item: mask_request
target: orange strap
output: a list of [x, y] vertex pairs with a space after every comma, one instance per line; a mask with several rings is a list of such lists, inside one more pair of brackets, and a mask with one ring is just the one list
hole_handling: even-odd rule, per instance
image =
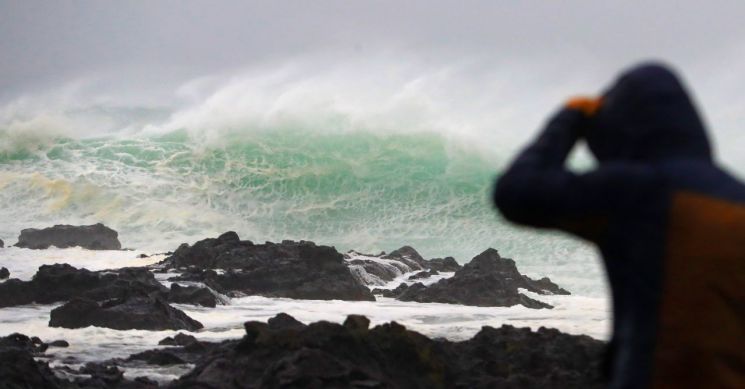
[[569, 99], [566, 104], [566, 108], [581, 111], [584, 115], [589, 117], [595, 115], [600, 108], [602, 104], [602, 98], [587, 97], [581, 96], [583, 97], [576, 97]]

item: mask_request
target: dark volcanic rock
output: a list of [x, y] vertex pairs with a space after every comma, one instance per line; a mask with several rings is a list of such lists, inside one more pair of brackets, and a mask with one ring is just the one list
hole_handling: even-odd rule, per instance
[[116, 299], [100, 302], [83, 298], [77, 298], [51, 311], [49, 326], [51, 327], [82, 328], [89, 326], [95, 326], [123, 330], [135, 329], [148, 330], [165, 330], [170, 329], [177, 330], [182, 329], [193, 331], [203, 328], [202, 324], [192, 319], [183, 312], [170, 306], [161, 298], [149, 296], [138, 296], [132, 295], [122, 299]]
[[57, 340], [49, 343], [48, 342], [49, 347], [52, 347], [65, 348], [69, 347], [69, 342], [68, 342], [64, 340]]
[[76, 379], [74, 388], [107, 389], [136, 389], [159, 388], [158, 383], [147, 378], [143, 377], [138, 377], [133, 380], [128, 380], [124, 377], [123, 372], [115, 365], [104, 363], [91, 362], [79, 369], [78, 374], [86, 374], [92, 376], [87, 379]]
[[[409, 288], [409, 285], [405, 283], [400, 283], [396, 288], [392, 289], [384, 289], [376, 288], [372, 290], [372, 293], [376, 295], [381, 295], [384, 297], [396, 298]], [[421, 285], [422, 288], [424, 285], [420, 283], [419, 283], [413, 285]]]
[[167, 293], [167, 289], [155, 279], [151, 272], [143, 268], [125, 268], [109, 271], [93, 272], [86, 269], [77, 269], [67, 264], [55, 264], [53, 265], [42, 265], [34, 276], [31, 281], [22, 281], [15, 279], [11, 279], [0, 285], [0, 307], [4, 307], [34, 303], [45, 304], [69, 300], [74, 297], [83, 296], [97, 300], [102, 300], [120, 297], [133, 291], [139, 291], [145, 294], [153, 292]]
[[90, 374], [93, 378], [93, 382], [89, 381], [91, 383], [97, 381], [105, 385], [104, 387], [108, 387], [123, 380], [123, 372], [115, 366], [102, 363], [91, 362], [80, 368], [79, 372], [83, 374]]
[[267, 323], [269, 328], [277, 330], [286, 329], [295, 329], [299, 330], [305, 328], [306, 325], [287, 314], [283, 313], [279, 313], [274, 317], [270, 318]]
[[50, 368], [47, 362], [35, 360], [35, 357], [43, 357], [43, 352], [46, 348], [45, 344], [35, 337], [30, 338], [21, 334], [13, 334], [0, 339], [0, 388], [36, 388], [55, 389], [59, 388], [70, 389], [84, 388], [91, 389], [106, 388], [119, 389], [156, 388], [158, 384], [147, 379], [138, 378], [133, 381], [125, 379], [121, 371], [114, 366], [107, 366], [102, 364], [90, 363], [78, 371], [74, 371], [68, 367], [58, 367], [61, 372], [70, 372], [76, 375], [83, 374], [90, 375], [89, 379], [77, 377], [72, 381], [58, 378]]
[[367, 285], [382, 285], [406, 273], [413, 272], [422, 268], [415, 263], [411, 262], [405, 263], [398, 259], [392, 259], [362, 254], [352, 251], [345, 255], [350, 270], [360, 284]]
[[485, 327], [471, 339], [462, 342], [452, 343], [451, 362], [464, 368], [464, 374], [460, 375], [459, 386], [470, 388], [605, 388], [601, 374], [601, 364], [605, 348], [603, 342], [588, 337], [564, 334], [555, 329], [539, 328], [536, 333], [527, 328], [517, 328], [505, 325], [500, 328]]
[[46, 362], [37, 361], [33, 358], [42, 354], [48, 347], [39, 338], [26, 336], [22, 334], [15, 333], [8, 336], [0, 338], [0, 388], [58, 388], [63, 387], [64, 382], [56, 377]]
[[523, 276], [527, 285], [526, 289], [533, 291], [540, 294], [547, 295], [570, 295], [570, 292], [560, 287], [556, 284], [551, 281], [548, 277], [544, 277], [538, 280], [534, 280], [526, 276]]
[[163, 298], [169, 294], [168, 290], [154, 278], [151, 272], [143, 268], [123, 268], [112, 271], [92, 272], [85, 269], [77, 269], [66, 264], [58, 265], [43, 265], [30, 282], [11, 280], [0, 286], [0, 292], [8, 289], [14, 293], [0, 297], [0, 306], [27, 304], [32, 302], [49, 303], [74, 299], [68, 303], [53, 310], [51, 314], [50, 327], [80, 328], [92, 325], [116, 329], [144, 329], [148, 330], [179, 329], [193, 330], [201, 328], [201, 324], [190, 318], [181, 311], [169, 306]]
[[8, 269], [4, 267], [1, 267], [0, 270], [0, 280], [6, 279], [9, 278], [10, 274]]
[[214, 308], [217, 304], [218, 300], [216, 296], [206, 288], [202, 288], [193, 286], [180, 286], [179, 284], [173, 283], [169, 292], [168, 297], [168, 301], [176, 303], [197, 305]]
[[121, 245], [118, 239], [118, 233], [100, 223], [94, 225], [84, 226], [56, 225], [52, 227], [41, 229], [35, 229], [31, 228], [22, 230], [16, 245], [18, 247], [34, 249], [46, 249], [52, 246], [63, 248], [79, 246], [87, 249], [96, 250], [117, 250], [121, 249]]
[[272, 387], [333, 388], [596, 388], [602, 387], [598, 370], [604, 343], [585, 336], [574, 336], [543, 329], [536, 332], [507, 326], [497, 329], [485, 327], [472, 339], [462, 342], [430, 339], [395, 323], [383, 324], [368, 330], [369, 320], [360, 316], [350, 316], [344, 325], [318, 321], [302, 328], [275, 327], [259, 322], [245, 323], [246, 335], [238, 342], [225, 343], [205, 354], [192, 371], [170, 385], [174, 388], [268, 388]]
[[[363, 257], [353, 257], [347, 261], [350, 270], [357, 279], [357, 281], [365, 285], [372, 284], [383, 284], [388, 281], [391, 281], [402, 274], [411, 272], [420, 269], [420, 267], [411, 268], [406, 264], [400, 261], [396, 260], [380, 258], [372, 259], [363, 259]], [[375, 277], [371, 280], [366, 276], [360, 273], [356, 273], [357, 267], [361, 268], [364, 272]], [[345, 255], [353, 255], [357, 253], [348, 253]]]
[[25, 335], [17, 333], [13, 333], [13, 334], [0, 338], [0, 349], [14, 348], [23, 350], [33, 355], [41, 354], [47, 350], [48, 345], [44, 343], [37, 337], [29, 337]]
[[439, 272], [436, 270], [430, 270], [426, 271], [421, 271], [413, 275], [408, 278], [410, 280], [414, 280], [419, 279], [428, 278], [435, 275], [439, 275]]
[[[332, 247], [316, 245], [308, 241], [255, 244], [249, 241], [241, 241], [236, 233], [228, 232], [215, 239], [206, 239], [198, 242], [191, 246], [183, 244], [169, 257], [162, 262], [165, 268], [174, 269], [186, 269], [194, 266], [197, 270], [189, 273], [189, 279], [202, 282], [218, 292], [233, 295], [260, 295], [272, 297], [285, 297], [299, 299], [315, 299], [328, 300], [332, 299], [373, 301], [374, 298], [367, 288], [357, 283], [344, 262], [343, 256]], [[209, 269], [223, 269], [224, 273], [213, 272]]]
[[343, 324], [344, 327], [351, 331], [356, 332], [365, 332], [369, 329], [370, 321], [367, 317], [360, 315], [348, 315]]
[[51, 370], [46, 362], [36, 361], [33, 355], [26, 350], [19, 348], [7, 347], [0, 347], [0, 388], [47, 388], [51, 389], [67, 387], [63, 381], [57, 378]]
[[394, 259], [405, 263], [413, 270], [422, 270], [426, 268], [425, 264], [426, 262], [422, 256], [413, 248], [410, 246], [404, 246], [385, 255], [381, 258]]
[[451, 257], [426, 260], [413, 248], [409, 246], [404, 246], [388, 254], [382, 253], [378, 255], [360, 254], [354, 251], [345, 254], [349, 268], [359, 283], [369, 286], [383, 285], [407, 273], [427, 271], [440, 272], [453, 272], [458, 270], [461, 266]]
[[457, 263], [453, 257], [446, 257], [444, 258], [437, 258], [431, 259], [426, 261], [425, 264], [428, 269], [440, 272], [454, 272], [458, 270], [463, 266]]
[[137, 360], [145, 362], [146, 364], [162, 366], [181, 364], [185, 364], [186, 362], [174, 353], [167, 350], [148, 350], [137, 354], [131, 355], [127, 360]]
[[408, 287], [399, 287], [394, 296], [401, 301], [433, 302], [482, 306], [511, 306], [520, 304], [530, 308], [551, 308], [551, 306], [531, 298], [519, 292], [518, 287], [540, 294], [569, 293], [550, 282], [547, 278], [535, 281], [519, 273], [513, 260], [500, 257], [497, 251], [493, 249], [487, 249], [457, 271], [453, 277], [441, 280], [436, 283], [426, 287], [421, 284], [415, 284]]
[[213, 306], [218, 300], [208, 289], [195, 287], [167, 289], [159, 282], [147, 268], [125, 268], [93, 272], [86, 269], [78, 269], [66, 264], [57, 264], [53, 265], [42, 265], [30, 282], [12, 279], [0, 284], [0, 308], [34, 303], [45, 304], [70, 300], [77, 297], [96, 301], [121, 300], [136, 296], [145, 297], [152, 296], [179, 303]]
[[197, 339], [193, 336], [182, 333], [179, 333], [173, 337], [167, 337], [159, 341], [158, 345], [177, 346], [186, 346], [191, 344], [197, 342]]

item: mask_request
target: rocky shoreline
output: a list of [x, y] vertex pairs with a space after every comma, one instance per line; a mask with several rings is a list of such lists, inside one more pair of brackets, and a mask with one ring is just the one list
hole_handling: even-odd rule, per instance
[[[343, 324], [320, 321], [306, 325], [285, 314], [279, 314], [266, 322], [245, 322], [245, 336], [240, 339], [218, 342], [205, 342], [184, 334], [161, 341], [162, 347], [131, 355], [126, 358], [87, 364], [76, 370], [65, 368], [55, 374], [47, 362], [40, 360], [48, 346], [37, 339], [16, 333], [0, 339], [0, 378], [9, 387], [82, 388], [116, 388], [159, 387], [158, 383], [146, 377], [125, 378], [121, 370], [144, 363], [161, 366], [190, 363], [195, 366], [190, 372], [163, 386], [170, 388], [520, 388], [601, 388], [604, 384], [599, 370], [605, 343], [586, 336], [569, 335], [542, 327], [536, 331], [505, 326], [499, 328], [485, 327], [471, 339], [459, 342], [431, 339], [394, 322], [369, 328], [369, 320], [363, 316], [350, 315]], [[62, 374], [73, 378], [69, 380], [59, 378]]]
[[[0, 341], [0, 360], [9, 362], [0, 372], [0, 382], [12, 382], [19, 387], [44, 383], [45, 387], [95, 388], [157, 387], [159, 383], [146, 377], [127, 378], [121, 373], [135, 365], [194, 365], [190, 372], [167, 384], [171, 387], [501, 387], [601, 387], [598, 366], [604, 343], [585, 336], [568, 335], [549, 329], [484, 328], [473, 338], [460, 342], [432, 339], [392, 322], [369, 328], [368, 318], [351, 315], [343, 325], [324, 322], [304, 324], [285, 314], [280, 314], [266, 322], [246, 322], [244, 338], [216, 343], [204, 342], [185, 334], [161, 341], [163, 347], [134, 354], [127, 358], [91, 363], [74, 369], [64, 364], [49, 367], [42, 340], [12, 334]], [[522, 306], [532, 309], [551, 309], [551, 305], [525, 294], [524, 290], [537, 296], [570, 294], [547, 278], [535, 280], [519, 273], [514, 261], [500, 256], [496, 249], [488, 249], [461, 267], [452, 257], [425, 259], [409, 245], [391, 252], [372, 255], [351, 251], [342, 255], [335, 248], [306, 241], [257, 244], [240, 238], [233, 232], [183, 245], [153, 266], [93, 271], [64, 264], [42, 265], [29, 282], [11, 278], [0, 282], [0, 308], [33, 304], [62, 303], [50, 312], [49, 326], [74, 329], [92, 326], [121, 330], [175, 330], [198, 331], [202, 324], [171, 304], [186, 304], [209, 309], [243, 296], [321, 300], [374, 301], [376, 295], [415, 303], [440, 303], [494, 307]], [[27, 247], [39, 247], [49, 240], [46, 236], [42, 243], [26, 242]], [[398, 287], [389, 286], [398, 280]]]

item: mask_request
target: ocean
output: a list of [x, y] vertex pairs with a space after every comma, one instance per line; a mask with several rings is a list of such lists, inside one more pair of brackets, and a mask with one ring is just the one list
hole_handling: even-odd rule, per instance
[[[239, 338], [246, 320], [264, 320], [284, 311], [305, 322], [320, 320], [342, 321], [348, 313], [366, 314], [376, 324], [394, 320], [426, 335], [461, 340], [474, 335], [483, 325], [545, 326], [606, 340], [609, 334], [610, 314], [605, 280], [599, 256], [592, 246], [560, 233], [520, 228], [505, 222], [489, 202], [494, 181], [527, 136], [483, 126], [483, 120], [464, 120], [480, 106], [445, 115], [442, 102], [431, 100], [414, 81], [376, 105], [374, 83], [357, 85], [346, 78], [344, 83], [366, 88], [367, 101], [350, 100], [356, 91], [340, 91], [306, 79], [286, 85], [264, 77], [259, 84], [250, 76], [247, 81], [232, 81], [178, 107], [159, 105], [129, 107], [105, 105], [32, 110], [21, 104], [0, 109], [0, 239], [12, 246], [22, 228], [102, 223], [118, 231], [121, 244], [132, 251], [92, 251], [81, 249], [28, 250], [17, 248], [0, 249], [0, 265], [9, 268], [12, 277], [30, 279], [41, 264], [65, 263], [94, 270], [151, 264], [164, 258], [160, 255], [139, 259], [139, 254], [156, 254], [231, 230], [251, 241], [309, 240], [345, 251], [376, 253], [410, 245], [427, 258], [452, 256], [461, 264], [490, 247], [515, 260], [520, 272], [532, 277], [549, 277], [573, 295], [539, 297], [556, 307], [551, 310], [533, 310], [522, 307], [488, 308], [452, 305], [407, 303], [381, 297], [375, 302], [318, 301], [255, 297], [232, 299], [228, 305], [207, 309], [175, 305], [206, 326], [196, 336], [201, 339]], [[0, 309], [0, 336], [19, 331], [46, 340], [67, 339], [72, 347], [55, 351], [54, 364], [70, 356], [66, 364], [124, 356], [154, 347], [159, 340], [176, 332], [120, 331], [92, 327], [74, 330], [47, 327], [49, 311], [57, 305], [37, 305]], [[132, 377], [144, 374], [166, 381], [185, 373], [183, 366], [126, 372]], [[191, 89], [185, 86], [179, 93], [189, 95]]]

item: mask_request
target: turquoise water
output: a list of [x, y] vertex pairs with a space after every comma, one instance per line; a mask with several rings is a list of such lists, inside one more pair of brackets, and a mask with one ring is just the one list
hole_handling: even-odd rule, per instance
[[490, 204], [490, 191], [498, 173], [496, 160], [433, 133], [385, 134], [282, 129], [277, 131], [237, 131], [223, 134], [219, 146], [198, 141], [185, 131], [173, 131], [160, 136], [115, 136], [92, 138], [49, 137], [42, 142], [20, 142], [8, 133], [0, 133], [6, 144], [16, 143], [0, 152], [0, 198], [2, 219], [8, 221], [0, 229], [0, 236], [11, 244], [21, 228], [46, 226], [57, 223], [87, 223], [102, 222], [118, 230], [124, 246], [154, 251], [175, 249], [180, 242], [191, 242], [229, 230], [236, 230], [242, 238], [257, 241], [291, 239], [305, 239], [336, 246], [340, 250], [354, 249], [365, 252], [389, 251], [410, 244], [427, 257], [453, 256], [463, 263], [490, 246], [498, 249], [503, 255], [516, 259], [521, 270], [537, 275], [547, 275], [573, 283], [574, 289], [595, 295], [603, 290], [594, 252], [581, 243], [552, 233], [520, 230], [503, 221]]

